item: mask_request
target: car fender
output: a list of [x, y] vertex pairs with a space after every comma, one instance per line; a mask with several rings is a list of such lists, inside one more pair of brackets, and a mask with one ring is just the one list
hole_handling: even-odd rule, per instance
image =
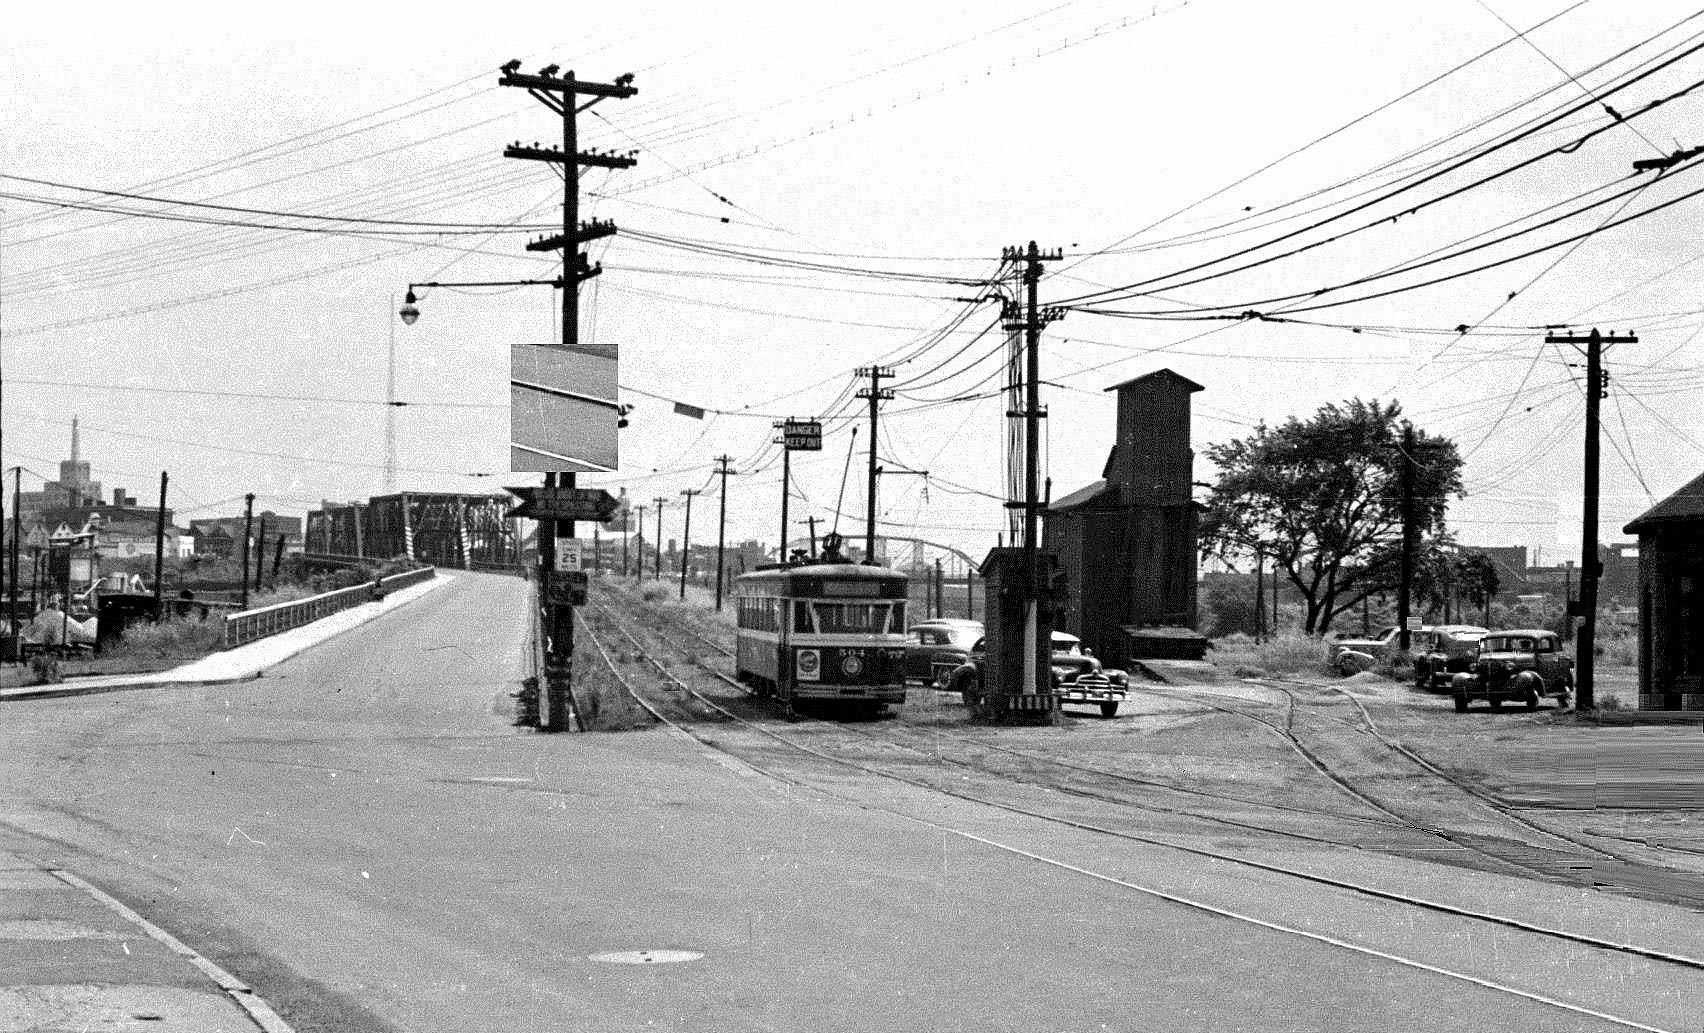
[[1534, 670], [1522, 670], [1514, 674], [1510, 680], [1511, 686], [1518, 690], [1523, 692], [1530, 688], [1541, 695], [1545, 694], [1546, 690], [1544, 679]]
[[1453, 692], [1469, 691], [1474, 687], [1477, 681], [1476, 675], [1470, 672], [1461, 672], [1453, 675], [1451, 679], [1451, 688]]
[[1338, 670], [1344, 674], [1351, 675], [1372, 669], [1376, 663], [1376, 658], [1367, 653], [1352, 649], [1344, 648], [1337, 653], [1334, 663]]

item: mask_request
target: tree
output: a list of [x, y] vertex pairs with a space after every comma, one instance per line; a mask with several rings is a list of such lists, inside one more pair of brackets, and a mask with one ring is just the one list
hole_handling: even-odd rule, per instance
[[[1336, 617], [1372, 593], [1394, 589], [1397, 580], [1402, 536], [1403, 441], [1400, 404], [1354, 399], [1324, 406], [1305, 422], [1294, 417], [1276, 428], [1260, 424], [1250, 437], [1208, 447], [1208, 456], [1221, 472], [1212, 488], [1201, 523], [1203, 550], [1231, 561], [1261, 553], [1300, 592], [1305, 604], [1305, 630], [1323, 635]], [[1413, 458], [1414, 512], [1417, 536], [1441, 531], [1449, 499], [1462, 495], [1460, 455], [1451, 441], [1416, 431]]]
[[1473, 605], [1481, 610], [1484, 622], [1489, 625], [1490, 603], [1501, 589], [1500, 578], [1495, 564], [1484, 552], [1462, 554], [1457, 557], [1455, 565], [1456, 582], [1462, 592]]

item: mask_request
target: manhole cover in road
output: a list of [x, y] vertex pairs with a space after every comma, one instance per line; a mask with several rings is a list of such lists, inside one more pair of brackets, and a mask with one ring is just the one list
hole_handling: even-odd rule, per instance
[[657, 949], [599, 953], [590, 955], [590, 960], [603, 963], [644, 965], [687, 962], [701, 959], [704, 955], [699, 952], [677, 950]]

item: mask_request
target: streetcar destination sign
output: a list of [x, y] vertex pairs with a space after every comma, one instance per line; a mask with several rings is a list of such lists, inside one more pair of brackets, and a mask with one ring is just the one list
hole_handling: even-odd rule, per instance
[[512, 487], [506, 489], [522, 501], [505, 516], [547, 520], [573, 521], [577, 520], [608, 521], [616, 511], [619, 501], [603, 489], [556, 487]]
[[822, 431], [821, 423], [817, 421], [801, 421], [787, 420], [783, 426], [784, 447], [788, 450], [821, 451]]

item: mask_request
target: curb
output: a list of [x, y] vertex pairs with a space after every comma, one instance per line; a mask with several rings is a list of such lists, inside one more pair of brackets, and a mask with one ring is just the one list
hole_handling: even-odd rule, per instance
[[222, 679], [140, 680], [114, 684], [86, 685], [64, 682], [49, 685], [31, 686], [0, 690], [0, 703], [48, 698], [66, 698], [142, 689], [200, 685], [220, 685], [233, 684], [262, 679], [265, 671], [257, 671], [250, 674]]

